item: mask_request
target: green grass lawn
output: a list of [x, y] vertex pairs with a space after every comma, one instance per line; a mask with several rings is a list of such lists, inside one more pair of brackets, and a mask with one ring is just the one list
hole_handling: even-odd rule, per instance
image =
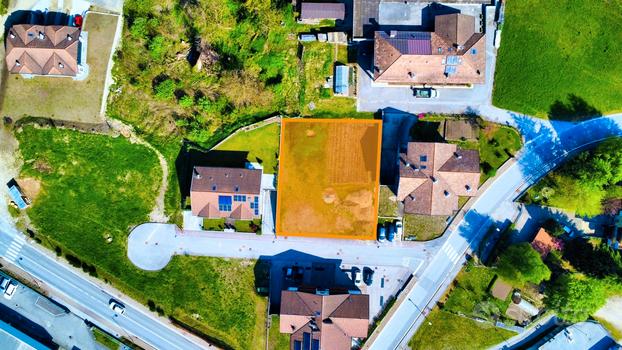
[[269, 330], [268, 341], [268, 350], [285, 350], [289, 349], [290, 343], [290, 335], [285, 333], [279, 333], [279, 325], [280, 319], [278, 315], [272, 315], [271, 322], [271, 326]]
[[441, 349], [447, 350], [484, 349], [499, 343], [516, 335], [515, 333], [502, 329], [494, 327], [489, 324], [480, 323], [439, 309], [435, 309], [428, 316], [415, 335], [409, 343], [412, 350], [421, 350], [428, 349], [432, 350]]
[[84, 30], [88, 32], [87, 61], [89, 68], [89, 74], [85, 81], [75, 81], [70, 78], [64, 78], [36, 77], [32, 79], [25, 79], [15, 74], [9, 74], [4, 66], [2, 74], [8, 74], [2, 83], [1, 94], [1, 113], [17, 119], [24, 116], [47, 117], [71, 121], [98, 123], [103, 121], [100, 111], [107, 67], [113, 42], [114, 35], [119, 17], [115, 16], [95, 13], [88, 13], [84, 23]]
[[398, 208], [398, 203], [395, 194], [385, 185], [381, 185], [379, 192], [379, 203], [378, 216], [383, 217], [396, 217], [399, 215]]
[[[59, 247], [65, 256], [71, 255], [96, 268], [94, 273], [140, 302], [162, 309], [164, 313], [192, 326], [216, 340], [236, 349], [257, 349], [265, 344], [264, 314], [267, 300], [256, 294], [254, 289], [255, 281], [254, 261], [197, 257], [176, 256], [161, 272], [146, 272], [138, 269], [127, 259], [126, 250], [128, 229], [147, 220], [155, 199], [161, 175], [156, 156], [150, 150], [120, 137], [115, 138], [66, 130], [25, 128], [17, 134], [24, 163], [21, 175], [42, 180], [42, 191], [27, 212], [44, 245], [52, 249]], [[106, 236], [113, 236], [112, 243], [106, 243]]]
[[495, 277], [495, 273], [493, 269], [483, 266], [476, 266], [468, 265], [459, 274], [454, 282], [455, 286], [451, 291], [444, 305], [443, 310], [492, 320], [491, 315], [504, 315], [509, 303], [509, 299], [504, 301], [499, 300], [493, 297], [489, 292], [489, 288]]
[[101, 331], [100, 329], [94, 327], [91, 329], [94, 339], [95, 337], [96, 342], [100, 344], [107, 349], [113, 350], [117, 350], [120, 346], [120, 342], [111, 336]]
[[279, 149], [279, 145], [280, 123], [272, 123], [253, 130], [238, 133], [216, 148], [217, 150], [248, 151], [248, 160], [252, 162], [257, 162], [263, 165], [265, 173], [272, 174], [277, 172], [277, 161]]
[[416, 240], [421, 241], [429, 241], [442, 235], [447, 225], [448, 216], [436, 216], [412, 214], [404, 214], [404, 237], [415, 237]]
[[483, 129], [480, 129], [479, 142], [480, 162], [482, 175], [479, 181], [482, 183], [489, 178], [495, 175], [498, 168], [510, 158], [518, 152], [522, 146], [522, 140], [520, 135], [515, 129], [497, 124], [491, 123], [486, 123]]
[[600, 113], [609, 113], [622, 110], [622, 61], [618, 58], [622, 48], [622, 22], [619, 17], [622, 12], [622, 1], [562, 0], [551, 2], [532, 0], [507, 2], [501, 45], [496, 66], [493, 102], [496, 106], [544, 118], [575, 119]]

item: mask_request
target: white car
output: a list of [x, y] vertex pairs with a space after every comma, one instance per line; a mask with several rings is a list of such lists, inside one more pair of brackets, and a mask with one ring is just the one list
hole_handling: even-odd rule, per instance
[[9, 284], [11, 280], [9, 278], [1, 277], [0, 278], [0, 290], [6, 290], [6, 289]]
[[402, 221], [397, 221], [395, 225], [396, 231], [396, 235], [398, 238], [398, 240], [401, 239], [401, 238], [403, 234], [403, 226]]
[[12, 281], [10, 281], [4, 292], [4, 297], [7, 299], [12, 299], [18, 286], [17, 284]]
[[357, 267], [352, 267], [351, 272], [351, 278], [353, 282], [354, 282], [356, 286], [360, 286], [362, 282], [362, 275], [360, 269]]
[[110, 309], [114, 311], [115, 313], [119, 314], [123, 314], [125, 310], [125, 307], [120, 303], [113, 299], [111, 299], [109, 305]]

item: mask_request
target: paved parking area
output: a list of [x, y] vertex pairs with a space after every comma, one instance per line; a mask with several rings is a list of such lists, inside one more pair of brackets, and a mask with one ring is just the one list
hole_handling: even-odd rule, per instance
[[[71, 313], [64, 307], [49, 300], [18, 282], [19, 285], [11, 299], [7, 299], [4, 295], [0, 296], [0, 318], [28, 335], [49, 346], [57, 345], [65, 349], [73, 349], [94, 350], [98, 348], [92, 336], [89, 328], [82, 319]], [[5, 275], [0, 273], [0, 276], [9, 277]]]
[[486, 53], [487, 57], [486, 68], [486, 83], [475, 85], [471, 88], [438, 88], [439, 97], [434, 99], [415, 99], [409, 86], [377, 86], [373, 84], [371, 69], [373, 57], [373, 42], [361, 42], [359, 48], [359, 55], [358, 59], [360, 67], [358, 71], [358, 89], [357, 110], [374, 112], [389, 107], [413, 114], [430, 112], [439, 113], [463, 113], [470, 110], [470, 108], [490, 104], [493, 84], [496, 50], [493, 44], [495, 26], [494, 21], [494, 7], [489, 5], [486, 9]]

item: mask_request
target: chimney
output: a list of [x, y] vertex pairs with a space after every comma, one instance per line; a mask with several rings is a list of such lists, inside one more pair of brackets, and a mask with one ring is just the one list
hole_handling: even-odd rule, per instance
[[437, 183], [438, 181], [438, 179], [433, 176], [431, 176], [431, 179], [433, 183]]
[[471, 192], [471, 186], [467, 184], [466, 186], [465, 184], [465, 188], [467, 192]]
[[9, 32], [10, 38], [13, 38], [11, 39], [15, 38], [15, 34], [11, 31]]
[[455, 158], [460, 159], [462, 159], [462, 155], [457, 152], [454, 152], [454, 154]]
[[196, 168], [193, 168], [193, 174], [196, 179], [201, 179], [201, 175], [199, 173]]
[[21, 67], [21, 64], [19, 60], [15, 60], [15, 65], [19, 67], [20, 65]]
[[63, 63], [59, 62], [58, 64], [59, 68], [64, 68], [64, 67]]
[[391, 30], [390, 33], [390, 38], [395, 38], [397, 35], [397, 31], [395, 30]]
[[67, 39], [68, 41], [72, 41], [73, 39], [71, 35], [67, 34]]
[[444, 192], [444, 196], [448, 198], [450, 195], [450, 194], [446, 189]]
[[45, 34], [42, 32], [40, 30], [38, 36], [40, 40], [44, 40], [45, 38]]

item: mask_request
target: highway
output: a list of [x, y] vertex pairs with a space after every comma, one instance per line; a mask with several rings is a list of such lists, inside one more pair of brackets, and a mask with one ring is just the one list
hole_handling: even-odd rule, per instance
[[[138, 344], [144, 343], [151, 347], [158, 349], [184, 350], [189, 349], [203, 349], [210, 348], [209, 344], [194, 336], [169, 324], [163, 319], [158, 318], [136, 303], [112, 291], [110, 287], [93, 282], [80, 271], [75, 270], [64, 263], [58, 261], [42, 248], [26, 242], [25, 237], [0, 217], [0, 255], [6, 261], [26, 272], [39, 281], [40, 287], [49, 292], [49, 296], [56, 301], [66, 306], [77, 315], [118, 336], [122, 336], [134, 341], [139, 338]], [[125, 313], [117, 316], [109, 307], [109, 302], [112, 297], [125, 304]]]
[[442, 245], [439, 253], [422, 269], [416, 275], [416, 282], [412, 289], [407, 290], [370, 338], [365, 345], [365, 349], [383, 350], [390, 349], [405, 349], [409, 340], [459, 271], [465, 261], [465, 255], [475, 248], [484, 234], [494, 223], [512, 219], [516, 213], [512, 202], [524, 191], [542, 176], [565, 160], [571, 154], [610, 136], [622, 136], [622, 114], [594, 119], [577, 124], [544, 121], [506, 111], [496, 111], [495, 115], [488, 119], [503, 121], [518, 128], [526, 139], [526, 143], [522, 151], [516, 156], [516, 161], [501, 173], [491, 186], [484, 190], [457, 226], [449, 229], [441, 239]]

